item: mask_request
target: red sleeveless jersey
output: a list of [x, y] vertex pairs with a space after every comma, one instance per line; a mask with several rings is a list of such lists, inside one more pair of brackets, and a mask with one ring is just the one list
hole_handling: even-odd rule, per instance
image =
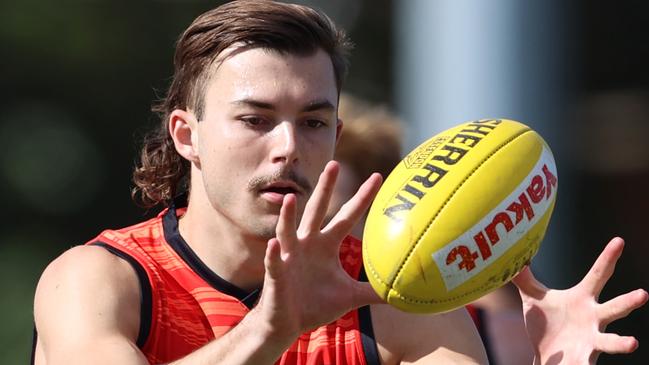
[[[155, 218], [125, 229], [105, 231], [87, 244], [102, 246], [131, 263], [138, 275], [142, 289], [141, 324], [137, 344], [150, 363], [155, 364], [170, 362], [191, 353], [211, 341], [222, 336], [240, 322], [257, 300], [259, 291], [249, 293], [225, 281], [204, 265], [179, 234], [177, 212], [173, 207], [162, 212]], [[346, 314], [334, 322], [301, 335], [280, 358], [276, 364], [314, 364], [345, 364], [352, 365], [379, 364], [376, 347], [373, 337], [369, 308], [364, 307]], [[340, 260], [345, 270], [353, 277], [358, 278], [362, 274], [361, 243], [349, 236], [341, 243]]]

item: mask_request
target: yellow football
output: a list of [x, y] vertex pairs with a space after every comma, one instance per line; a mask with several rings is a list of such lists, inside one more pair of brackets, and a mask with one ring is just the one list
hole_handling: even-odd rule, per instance
[[511, 120], [491, 119], [464, 123], [434, 136], [409, 153], [386, 179], [371, 207], [364, 230], [363, 249], [364, 266], [371, 286], [388, 303], [407, 312], [444, 312], [467, 304], [506, 283], [526, 265], [536, 253], [543, 238], [551, 216], [557, 193], [557, 171], [551, 151], [540, 135], [525, 125]]

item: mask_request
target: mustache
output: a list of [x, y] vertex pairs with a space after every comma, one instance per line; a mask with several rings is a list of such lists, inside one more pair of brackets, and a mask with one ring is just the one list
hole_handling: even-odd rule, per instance
[[254, 177], [247, 183], [247, 189], [252, 192], [260, 190], [266, 186], [278, 181], [291, 181], [301, 188], [302, 192], [309, 194], [312, 190], [311, 183], [305, 178], [299, 175], [293, 170], [279, 170], [271, 174]]

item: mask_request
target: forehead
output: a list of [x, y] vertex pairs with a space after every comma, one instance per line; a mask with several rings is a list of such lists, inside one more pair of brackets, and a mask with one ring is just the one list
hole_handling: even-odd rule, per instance
[[305, 56], [290, 54], [259, 48], [254, 48], [248, 50], [226, 53], [222, 60], [215, 62], [207, 86], [206, 94], [207, 108], [210, 104], [247, 99], [256, 99], [276, 104], [284, 104], [300, 105], [317, 100], [327, 100], [336, 106], [338, 92], [332, 63], [328, 54], [321, 50]]

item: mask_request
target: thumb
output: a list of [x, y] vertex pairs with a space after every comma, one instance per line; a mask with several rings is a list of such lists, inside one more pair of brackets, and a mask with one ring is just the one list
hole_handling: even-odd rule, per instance
[[357, 282], [355, 290], [354, 301], [354, 307], [356, 308], [371, 304], [385, 304], [385, 302], [376, 292], [372, 287], [370, 283], [366, 282]]
[[531, 270], [529, 266], [525, 266], [523, 270], [516, 276], [511, 280], [517, 287], [522, 297], [530, 297], [536, 299], [542, 299], [545, 295], [548, 290], [549, 289], [536, 279]]

